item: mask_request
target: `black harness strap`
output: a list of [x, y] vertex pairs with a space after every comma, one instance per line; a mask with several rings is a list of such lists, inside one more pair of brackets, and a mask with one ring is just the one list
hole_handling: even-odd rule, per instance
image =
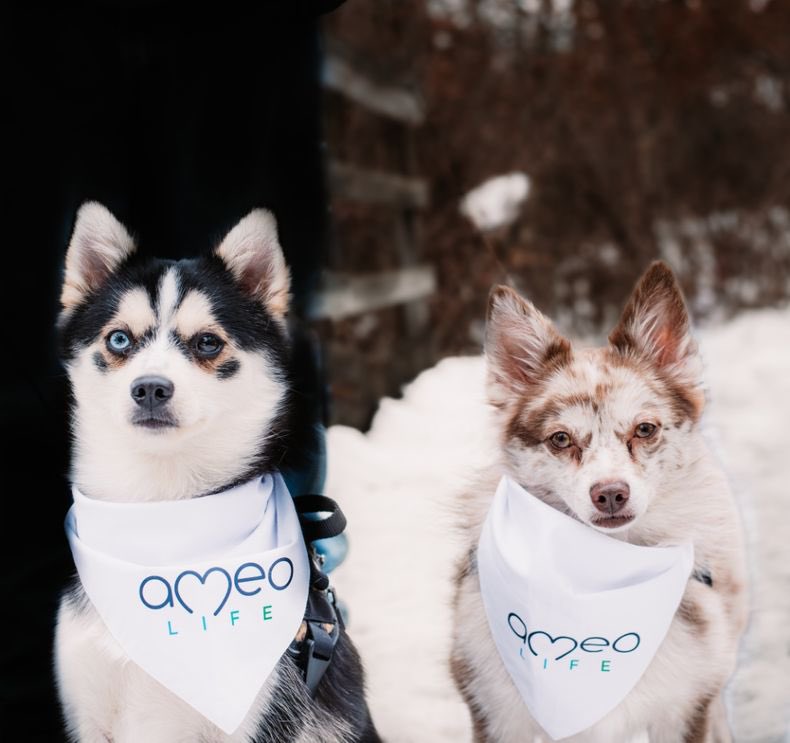
[[[343, 532], [347, 525], [346, 518], [335, 501], [323, 495], [304, 495], [294, 498], [294, 500], [305, 540], [309, 544], [316, 540], [334, 537]], [[328, 516], [318, 520], [306, 517], [305, 514], [315, 514], [319, 512], [329, 512]]]
[[[342, 617], [337, 607], [334, 592], [330, 585], [329, 579], [322, 569], [323, 558], [319, 555], [313, 543], [317, 540], [330, 538], [341, 534], [346, 526], [346, 519], [336, 502], [323, 495], [295, 496], [294, 501], [310, 560], [310, 588], [302, 628], [287, 650], [299, 668], [310, 693], [314, 695], [320, 681], [330, 664], [343, 624]], [[330, 514], [321, 518], [314, 518], [319, 511]]]

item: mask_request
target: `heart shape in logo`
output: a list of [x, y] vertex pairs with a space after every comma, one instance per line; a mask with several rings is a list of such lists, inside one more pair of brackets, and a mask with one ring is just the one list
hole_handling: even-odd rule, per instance
[[[553, 637], [547, 632], [538, 630], [530, 633], [528, 637], [527, 644], [530, 651], [536, 656], [540, 655], [533, 646], [533, 639], [537, 636], [543, 636], [548, 639], [552, 646], [556, 643], [562, 641], [566, 641], [571, 644], [571, 647], [555, 657], [554, 660], [558, 660], [572, 653], [578, 647], [578, 643], [574, 638], [567, 636], [561, 636]], [[552, 654], [557, 649], [551, 649]]]
[[[201, 574], [193, 570], [188, 570], [184, 571], [177, 576], [174, 585], [174, 593], [177, 600], [182, 607], [190, 614], [194, 613], [192, 606], [186, 602], [181, 592], [181, 584], [183, 579], [189, 577], [195, 578], [199, 581], [200, 585], [205, 587], [208, 577], [212, 574], [221, 575], [224, 585], [222, 589], [224, 593], [215, 610], [213, 610], [213, 615], [217, 616], [225, 605], [230, 595], [232, 586], [232, 580], [230, 574], [224, 569], [220, 567], [213, 567], [208, 569], [205, 573]], [[192, 604], [196, 602], [193, 597]]]

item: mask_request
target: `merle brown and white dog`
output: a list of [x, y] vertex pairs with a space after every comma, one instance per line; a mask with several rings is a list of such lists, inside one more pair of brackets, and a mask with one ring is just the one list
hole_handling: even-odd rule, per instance
[[[119, 501], [186, 499], [222, 490], [276, 468], [300, 442], [290, 377], [289, 342], [286, 320], [289, 298], [289, 275], [279, 243], [273, 215], [257, 209], [240, 221], [210, 255], [180, 262], [138, 259], [133, 238], [106, 208], [91, 201], [80, 208], [67, 254], [60, 326], [63, 357], [73, 391], [73, 482], [88, 496]], [[78, 581], [64, 594], [58, 616], [55, 654], [56, 676], [69, 737], [82, 742], [169, 743], [175, 741], [346, 742], [378, 740], [364, 698], [362, 667], [353, 645], [342, 630], [332, 662], [312, 698], [291, 656], [285, 654], [265, 683], [245, 721], [232, 736], [221, 731], [129, 660], [109, 633]]]
[[637, 545], [662, 545], [693, 541], [696, 566], [666, 637], [643, 677], [623, 701], [591, 728], [566, 740], [602, 743], [625, 741], [647, 732], [651, 742], [669, 743], [723, 741], [730, 739], [721, 692], [735, 666], [737, 649], [747, 616], [745, 565], [739, 518], [728, 483], [701, 436], [700, 421], [704, 404], [700, 363], [681, 291], [669, 267], [656, 261], [639, 281], [606, 348], [578, 348], [561, 335], [542, 313], [511, 289], [497, 286], [491, 294], [486, 334], [487, 391], [501, 438], [501, 456], [462, 497], [463, 527], [467, 548], [456, 575], [454, 635], [451, 662], [453, 677], [472, 714], [476, 740], [503, 743], [551, 740], [532, 718], [501, 661], [486, 621], [475, 564], [475, 548], [499, 478], [505, 473], [550, 505], [597, 530]]

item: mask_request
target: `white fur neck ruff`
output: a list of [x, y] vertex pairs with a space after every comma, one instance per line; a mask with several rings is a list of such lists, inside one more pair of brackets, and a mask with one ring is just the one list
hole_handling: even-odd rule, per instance
[[683, 594], [693, 565], [693, 544], [666, 547], [635, 546], [606, 536], [543, 503], [507, 477], [501, 478], [480, 537], [477, 560], [482, 597], [491, 633], [504, 664], [533, 717], [555, 741], [588, 729], [613, 709], [631, 690], [643, 674], [664, 639]]
[[109, 630], [131, 660], [224, 731], [231, 734], [243, 720], [269, 674], [298, 631], [304, 615], [309, 585], [309, 563], [296, 511], [282, 476], [275, 473], [214, 495], [183, 501], [136, 503], [116, 503], [89, 498], [73, 487], [74, 503], [67, 515], [66, 530], [82, 585]]

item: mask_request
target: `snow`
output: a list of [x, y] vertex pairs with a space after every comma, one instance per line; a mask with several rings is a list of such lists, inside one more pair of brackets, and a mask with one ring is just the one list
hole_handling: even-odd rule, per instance
[[490, 178], [466, 194], [461, 201], [460, 210], [480, 230], [492, 230], [511, 224], [518, 216], [520, 208], [529, 194], [530, 184], [527, 174], [516, 172]]
[[[492, 440], [483, 394], [484, 368], [482, 358], [449, 358], [423, 373], [405, 389], [402, 400], [384, 399], [368, 434], [335, 425], [328, 432], [329, 470], [327, 493], [340, 502], [348, 518], [351, 550], [348, 559], [333, 575], [342, 602], [349, 607], [349, 628], [366, 664], [371, 709], [378, 728], [389, 743], [454, 743], [472, 740], [468, 714], [452, 683], [447, 664], [450, 635], [451, 572], [459, 550], [453, 528], [453, 499], [473, 466], [489, 459]], [[790, 414], [790, 308], [746, 312], [731, 322], [706, 329], [699, 334], [711, 395], [707, 426], [733, 482], [745, 520], [752, 576], [752, 620], [742, 647], [742, 660], [728, 691], [732, 721], [738, 743], [790, 740], [790, 519], [790, 464], [786, 436]]]

